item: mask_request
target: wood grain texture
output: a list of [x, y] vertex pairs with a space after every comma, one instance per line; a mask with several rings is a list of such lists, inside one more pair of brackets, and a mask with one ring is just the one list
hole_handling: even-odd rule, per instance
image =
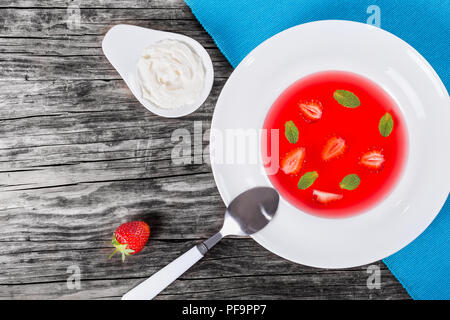
[[[210, 166], [206, 163], [195, 164], [193, 158], [208, 157], [206, 131], [209, 127], [217, 98], [232, 68], [182, 0], [100, 0], [72, 1], [2, 0], [0, 7], [0, 299], [115, 299], [220, 227], [224, 207], [215, 185]], [[250, 239], [231, 238], [223, 241], [202, 260], [160, 295], [161, 299], [408, 299], [406, 292], [381, 262], [375, 263], [381, 270], [381, 289], [369, 290], [366, 284], [368, 275], [366, 266], [340, 270], [321, 270], [294, 264], [278, 257], [259, 246]], [[208, 51], [214, 63], [215, 81], [210, 97], [198, 111], [180, 119], [166, 119], [158, 117], [145, 110], [134, 98], [120, 77], [102, 54], [101, 41], [107, 30], [120, 22], [185, 34], [198, 40]], [[122, 263], [119, 258], [110, 260], [105, 259], [111, 251], [110, 240], [116, 225], [133, 219], [143, 219], [152, 226], [151, 240], [143, 252]], [[188, 129], [193, 138], [203, 140], [202, 146], [183, 157], [183, 163], [173, 163], [171, 156], [178, 139], [174, 134], [174, 129]], [[81, 14], [80, 28], [72, 28], [67, 24], [68, 6], [77, 4]], [[67, 282], [71, 265], [81, 269], [81, 289], [68, 289]], [[202, 126], [202, 133], [193, 133], [194, 121]]]

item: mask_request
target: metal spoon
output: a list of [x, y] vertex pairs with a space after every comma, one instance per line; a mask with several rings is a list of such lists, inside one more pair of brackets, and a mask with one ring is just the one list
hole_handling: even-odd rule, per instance
[[224, 237], [230, 235], [237, 235], [241, 236], [253, 234], [265, 227], [270, 221], [276, 213], [279, 202], [279, 195], [275, 189], [268, 187], [256, 187], [242, 193], [233, 200], [228, 207], [225, 213], [224, 222], [222, 229], [210, 238], [194, 247], [130, 291], [123, 296], [121, 300], [149, 300], [153, 298], [180, 276], [204, 256], [209, 249], [210, 249]]

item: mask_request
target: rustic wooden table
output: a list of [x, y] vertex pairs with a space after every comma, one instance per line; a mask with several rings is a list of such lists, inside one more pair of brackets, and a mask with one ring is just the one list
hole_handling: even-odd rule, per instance
[[[194, 140], [194, 120], [204, 131], [209, 128], [216, 100], [232, 68], [182, 0], [94, 0], [78, 1], [56, 0], [0, 0], [0, 299], [96, 299], [117, 298], [175, 258], [194, 244], [210, 235], [220, 227], [224, 208], [208, 164], [195, 164], [192, 158], [201, 155], [196, 148], [183, 164], [176, 164], [171, 161], [171, 153], [175, 144], [171, 135], [176, 128], [189, 129]], [[225, 239], [199, 263], [159, 295], [158, 299], [408, 299], [408, 295], [382, 262], [374, 263], [381, 269], [381, 289], [369, 289], [366, 284], [368, 277], [367, 266], [341, 270], [321, 270], [294, 264], [278, 257], [259, 246], [252, 239]], [[136, 101], [118, 74], [102, 54], [101, 41], [107, 30], [120, 22], [185, 34], [198, 40], [210, 53], [215, 67], [215, 82], [210, 97], [197, 112], [179, 119], [166, 119], [151, 114]], [[122, 263], [119, 258], [107, 261], [113, 231], [121, 222], [143, 218], [152, 228], [151, 240], [143, 252]], [[78, 270], [81, 277], [79, 286], [68, 280]]]

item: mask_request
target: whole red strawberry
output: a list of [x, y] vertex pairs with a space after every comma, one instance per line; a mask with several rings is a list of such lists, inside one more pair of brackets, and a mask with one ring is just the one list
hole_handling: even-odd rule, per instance
[[145, 222], [141, 221], [135, 221], [131, 222], [128, 222], [121, 225], [117, 228], [113, 236], [112, 243], [116, 249], [109, 257], [110, 258], [118, 251], [122, 253], [122, 261], [124, 261], [126, 256], [129, 255], [135, 254], [141, 251], [147, 242], [150, 234], [150, 228]]

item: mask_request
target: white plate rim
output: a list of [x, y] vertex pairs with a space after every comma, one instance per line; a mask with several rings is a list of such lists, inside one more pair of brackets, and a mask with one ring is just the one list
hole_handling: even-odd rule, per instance
[[[267, 228], [252, 236], [257, 242], [270, 251], [288, 260], [310, 266], [322, 268], [342, 268], [353, 267], [370, 263], [386, 257], [396, 252], [408, 244], [423, 232], [438, 214], [448, 195], [450, 174], [447, 170], [443, 175], [442, 180], [447, 180], [439, 185], [439, 194], [428, 207], [429, 209], [428, 214], [423, 220], [420, 226], [416, 227], [413, 232], [409, 236], [399, 240], [396, 244], [386, 248], [382, 248], [373, 254], [365, 255], [358, 259], [340, 259], [338, 256], [331, 259], [319, 261], [316, 259], [310, 259], [291, 254], [285, 251], [281, 251], [267, 240], [264, 233], [268, 234]], [[275, 38], [287, 33], [292, 32], [301, 28], [316, 26], [321, 27], [340, 28], [343, 26], [359, 29], [364, 28], [378, 34], [382, 34], [392, 40], [393, 39], [406, 48], [418, 59], [420, 59], [421, 66], [434, 81], [433, 86], [448, 99], [447, 91], [439, 78], [433, 69], [419, 53], [405, 42], [394, 35], [381, 29], [361, 23], [341, 20], [324, 20], [307, 23], [290, 28], [281, 32], [265, 41], [249, 53], [242, 61], [234, 71], [225, 85], [221, 93], [217, 102], [211, 125], [211, 132], [218, 127], [218, 111], [221, 107], [222, 96], [231, 82], [241, 69], [253, 62], [258, 52]], [[211, 162], [213, 174], [220, 194], [226, 205], [230, 200], [230, 195], [227, 196], [223, 182], [219, 176], [218, 166], [214, 164], [213, 158]], [[450, 152], [445, 149], [441, 154], [448, 159]], [[444, 137], [450, 138], [450, 130], [444, 131]], [[448, 118], [449, 114], [448, 110], [444, 110], [448, 114], [443, 118]], [[448, 108], [448, 100], [445, 101]], [[339, 220], [351, 220], [352, 218]], [[443, 165], [441, 161], [438, 165]], [[365, 213], [360, 216], [369, 214]]]

